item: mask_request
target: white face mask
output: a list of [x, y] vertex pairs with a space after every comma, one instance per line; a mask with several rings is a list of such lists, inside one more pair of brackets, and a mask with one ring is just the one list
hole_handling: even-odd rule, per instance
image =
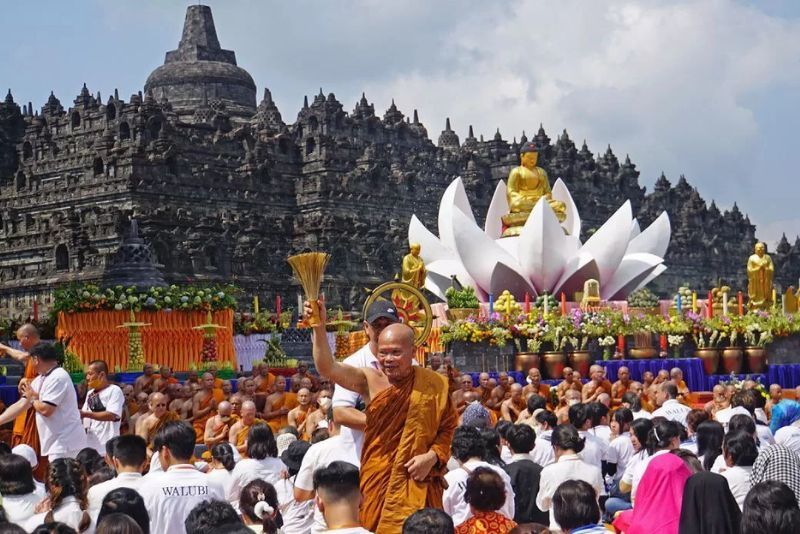
[[318, 399], [318, 401], [319, 406], [322, 410], [327, 411], [330, 407], [332, 402], [331, 398], [325, 397]]
[[568, 406], [572, 406], [580, 403], [580, 401], [576, 399], [570, 399], [572, 400], [568, 400], [567, 403]]

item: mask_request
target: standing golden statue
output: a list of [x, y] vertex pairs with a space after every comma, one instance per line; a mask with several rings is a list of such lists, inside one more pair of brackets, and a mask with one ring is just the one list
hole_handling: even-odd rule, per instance
[[532, 210], [541, 197], [545, 197], [561, 223], [566, 219], [566, 205], [562, 202], [552, 199], [551, 190], [547, 174], [544, 169], [537, 166], [538, 151], [534, 143], [527, 143], [520, 151], [520, 166], [513, 168], [509, 174], [507, 182], [507, 197], [510, 213], [501, 218], [504, 226], [503, 237], [519, 235]]
[[774, 265], [770, 257], [766, 252], [766, 245], [760, 242], [755, 245], [755, 252], [748, 260], [747, 266], [748, 282], [748, 307], [751, 309], [769, 309], [773, 304], [773, 287]]
[[427, 274], [423, 260], [420, 256], [421, 246], [417, 243], [411, 243], [409, 249], [409, 253], [403, 258], [402, 265], [401, 281], [421, 290], [424, 286]]

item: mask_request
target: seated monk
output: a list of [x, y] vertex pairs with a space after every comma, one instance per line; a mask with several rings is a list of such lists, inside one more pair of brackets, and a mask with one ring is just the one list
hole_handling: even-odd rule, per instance
[[294, 388], [295, 394], [298, 390], [303, 388], [308, 389], [312, 393], [315, 387], [314, 385], [315, 383], [311, 378], [307, 377], [303, 377], [299, 383], [299, 387], [295, 392]]
[[136, 429], [136, 434], [141, 437], [146, 441], [149, 452], [152, 453], [152, 442], [157, 432], [161, 428], [167, 423], [180, 420], [178, 414], [167, 410], [167, 399], [164, 394], [156, 392], [150, 395], [148, 402], [149, 414], [137, 420]]
[[130, 413], [128, 424], [128, 434], [136, 434], [137, 423], [141, 418], [145, 417], [150, 413], [149, 409], [148, 400], [149, 397], [146, 393], [142, 392], [134, 396], [136, 397], [136, 405], [137, 409], [135, 413]]
[[564, 404], [558, 407], [555, 413], [558, 423], [559, 424], [569, 424], [569, 418], [568, 413], [569, 409], [572, 405], [581, 403], [581, 399], [582, 393], [570, 388], [566, 393], [564, 399]]
[[243, 400], [250, 400], [255, 402], [256, 398], [256, 386], [255, 381], [251, 376], [246, 378], [242, 378], [239, 382], [239, 387], [237, 392], [242, 396]]
[[515, 423], [523, 411], [528, 407], [522, 393], [524, 388], [519, 384], [512, 384], [509, 389], [510, 395], [508, 399], [504, 400], [501, 404], [501, 415], [503, 420]]
[[272, 388], [276, 376], [269, 372], [269, 367], [267, 364], [261, 363], [253, 370], [253, 375], [256, 385], [257, 395], [265, 397], [272, 392]]
[[297, 405], [296, 393], [290, 392], [286, 392], [286, 379], [282, 376], [277, 376], [275, 380], [275, 392], [269, 395], [266, 400], [264, 412], [264, 417], [267, 423], [275, 434], [288, 424], [288, 412]]
[[187, 378], [185, 382], [187, 384], [193, 385], [192, 384], [199, 386], [200, 385], [200, 381], [198, 373], [196, 370], [190, 370], [187, 374]]
[[648, 398], [654, 401], [662, 383], [663, 383], [669, 379], [669, 372], [665, 370], [660, 370], [652, 379], [648, 386], [645, 379], [645, 393], [647, 394]]
[[225, 400], [229, 400], [233, 392], [233, 389], [232, 384], [230, 380], [223, 380], [222, 384], [222, 388], [223, 395]]
[[490, 410], [495, 411], [499, 418], [503, 416], [500, 411], [502, 402], [506, 400], [510, 397], [510, 385], [514, 383], [513, 377], [510, 377], [506, 372], [501, 372], [498, 376], [497, 386], [492, 389], [491, 397], [485, 406]]
[[159, 372], [155, 379], [153, 389], [162, 393], [167, 393], [167, 387], [171, 384], [177, 384], [180, 382], [173, 375], [170, 367], [166, 366], [162, 366], [159, 368]]
[[595, 402], [602, 393], [606, 393], [610, 395], [612, 390], [612, 385], [605, 377], [605, 369], [599, 365], [592, 365], [590, 368], [590, 381], [585, 384], [582, 389], [582, 402], [584, 403]]
[[120, 430], [120, 435], [131, 433], [131, 429], [136, 429], [130, 425], [130, 417], [138, 412], [138, 404], [136, 400], [134, 390], [132, 384], [125, 384], [121, 386], [124, 398], [123, 412], [121, 417]]
[[217, 414], [207, 420], [204, 436], [204, 445], [210, 450], [216, 445], [227, 440], [230, 426], [233, 422], [232, 415], [232, 407], [229, 401], [221, 401], [217, 407]]
[[316, 400], [318, 408], [310, 413], [306, 418], [305, 425], [305, 431], [306, 435], [311, 436], [318, 427], [321, 422], [330, 420], [328, 412], [332, 405], [332, 394], [330, 389], [320, 389], [317, 395]]
[[214, 390], [215, 379], [211, 373], [205, 372], [202, 377], [202, 389], [195, 394], [193, 398], [192, 415], [191, 419], [196, 435], [197, 443], [203, 443], [207, 420], [215, 415], [218, 403], [221, 399], [218, 400]]
[[247, 437], [252, 426], [256, 424], [265, 424], [265, 421], [256, 417], [256, 407], [254, 401], [243, 401], [241, 409], [241, 418], [231, 426], [228, 435], [228, 440], [232, 447], [235, 447], [241, 455], [246, 456], [247, 446]]
[[550, 387], [541, 383], [542, 376], [540, 370], [534, 367], [529, 369], [527, 380], [528, 384], [523, 388], [522, 392], [523, 398], [527, 399], [527, 397], [533, 394], [539, 395], [545, 398], [549, 405], [550, 401]]
[[236, 393], [231, 396], [230, 401], [232, 408], [232, 417], [236, 420], [241, 419], [241, 410], [243, 402], [242, 396]]
[[[388, 325], [378, 337], [378, 369], [353, 367], [337, 362], [331, 353], [325, 328], [326, 318], [324, 303], [319, 301], [319, 325], [313, 328], [313, 354], [316, 366], [322, 376], [361, 395], [367, 403], [365, 436], [360, 473], [361, 494], [360, 525], [369, 532], [400, 534], [405, 518], [424, 507], [443, 508], [444, 476], [450, 456], [450, 444], [457, 424], [458, 416], [448, 392], [449, 387], [445, 377], [428, 369], [412, 365], [415, 333], [409, 326], [399, 323]], [[306, 304], [306, 317], [310, 316], [311, 308]]]
[[298, 405], [288, 412], [287, 417], [288, 426], [295, 427], [298, 431], [300, 440], [308, 441], [310, 438], [310, 434], [306, 434], [306, 428], [305, 423], [308, 415], [316, 409], [311, 402], [311, 391], [306, 388], [301, 388], [297, 393], [297, 399]]
[[486, 406], [491, 396], [492, 388], [489, 384], [490, 380], [490, 376], [487, 372], [482, 372], [479, 376], [479, 386], [474, 390], [478, 393], [480, 402], [485, 406]]
[[582, 385], [579, 379], [579, 375], [576, 376], [576, 374], [571, 367], [565, 367], [562, 375], [563, 379], [556, 387], [556, 393], [559, 400], [559, 406], [564, 402], [564, 397], [567, 391], [571, 389], [581, 392], [582, 388]]
[[302, 378], [308, 378], [311, 382], [311, 386], [310, 391], [316, 389], [317, 379], [313, 374], [308, 371], [308, 363], [300, 360], [297, 367], [297, 372], [291, 377], [292, 391], [297, 393], [301, 387], [306, 387], [301, 385]]
[[637, 381], [631, 381], [629, 391], [635, 394], [639, 399], [640, 408], [645, 411], [652, 413], [655, 408], [653, 404], [650, 400], [645, 393], [644, 387], [642, 383]]
[[467, 403], [465, 399], [465, 394], [469, 392], [473, 391], [473, 384], [471, 376], [467, 374], [463, 374], [459, 380], [461, 387], [450, 395], [453, 403], [456, 408], [459, 415], [461, 415], [466, 407]]
[[675, 384], [678, 389], [678, 399], [682, 404], [687, 404], [689, 399], [688, 398], [690, 391], [688, 387], [683, 379], [683, 374], [681, 368], [675, 367], [670, 370], [670, 380]]
[[712, 400], [707, 403], [704, 407], [704, 410], [710, 414], [714, 418], [717, 412], [726, 409], [730, 407], [730, 400], [727, 389], [724, 385], [718, 384], [712, 388]]
[[453, 364], [452, 358], [446, 355], [443, 359], [443, 366], [438, 370], [448, 378], [449, 390], [451, 394], [460, 389], [461, 386], [460, 382], [461, 374]]
[[617, 375], [618, 379], [612, 386], [611, 396], [613, 405], [619, 405], [621, 402], [622, 395], [628, 391], [631, 385], [630, 372], [628, 368], [624, 366], [619, 368]]
[[141, 376], [137, 377], [134, 383], [134, 389], [136, 394], [143, 392], [149, 394], [155, 391], [154, 385], [157, 377], [154, 373], [153, 364], [145, 363], [143, 367], [143, 373]]

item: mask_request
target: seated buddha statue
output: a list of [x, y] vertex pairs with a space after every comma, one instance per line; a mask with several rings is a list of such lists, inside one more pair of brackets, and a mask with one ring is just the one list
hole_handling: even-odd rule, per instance
[[537, 167], [538, 151], [534, 143], [528, 143], [520, 149], [521, 164], [510, 171], [507, 183], [507, 196], [510, 212], [501, 218], [504, 226], [503, 237], [519, 235], [529, 215], [540, 198], [545, 197], [561, 223], [566, 219], [566, 205], [562, 202], [552, 199], [551, 190], [547, 174], [543, 168]]

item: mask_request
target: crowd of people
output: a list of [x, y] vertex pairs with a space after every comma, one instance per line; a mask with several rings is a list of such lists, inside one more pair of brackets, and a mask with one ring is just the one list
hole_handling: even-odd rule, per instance
[[323, 325], [313, 328], [314, 375], [303, 362], [289, 381], [260, 364], [233, 384], [208, 372], [179, 381], [168, 367], [147, 366], [133, 384], [115, 384], [104, 361], [89, 363], [85, 383], [75, 388], [52, 345], [41, 342], [32, 324], [18, 330], [19, 350], [0, 344], [0, 350], [26, 365], [18, 402], [0, 412], [0, 424], [15, 424], [10, 444], [0, 443], [0, 534], [95, 532], [99, 534], [178, 533], [452, 533], [561, 532], [577, 534], [614, 530], [631, 534], [758, 533], [800, 533], [800, 405], [774, 384], [764, 396], [755, 382], [715, 386], [712, 401], [698, 407], [678, 368], [646, 375], [637, 383], [623, 366], [612, 384], [601, 365], [592, 366], [586, 379], [568, 367], [555, 388], [544, 384], [539, 369], [531, 368], [524, 383], [515, 383], [512, 374], [460, 374], [449, 359], [433, 354], [423, 366], [414, 361], [414, 332], [402, 323], [391, 303], [377, 302], [367, 310], [364, 327], [369, 343], [342, 362], [332, 356]]

